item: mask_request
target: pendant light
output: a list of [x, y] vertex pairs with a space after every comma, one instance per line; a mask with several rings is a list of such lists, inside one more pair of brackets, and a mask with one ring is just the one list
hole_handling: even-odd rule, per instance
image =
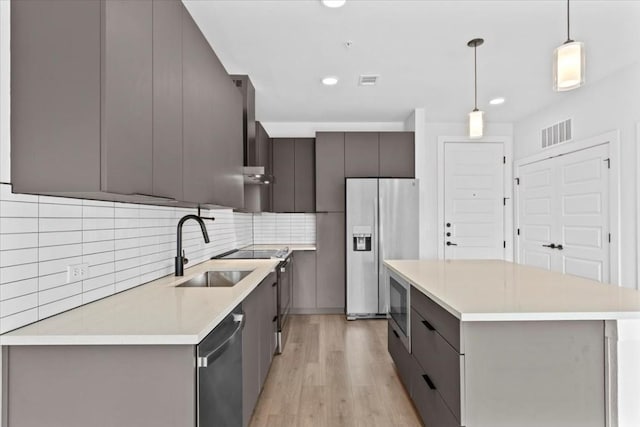
[[555, 49], [554, 54], [553, 68], [554, 74], [554, 91], [566, 91], [578, 88], [584, 84], [585, 78], [585, 52], [583, 43], [572, 40], [570, 36], [570, 11], [569, 0], [567, 0], [567, 39], [565, 43]]
[[483, 44], [484, 40], [481, 38], [477, 38], [470, 41], [466, 44], [474, 49], [474, 109], [469, 114], [469, 137], [473, 139], [481, 138], [483, 135], [483, 112], [478, 109], [477, 104], [477, 47]]

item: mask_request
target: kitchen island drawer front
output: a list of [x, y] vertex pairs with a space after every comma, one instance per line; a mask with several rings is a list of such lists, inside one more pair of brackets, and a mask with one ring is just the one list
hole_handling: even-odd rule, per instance
[[430, 381], [430, 377], [425, 376], [426, 374], [416, 360], [412, 358], [411, 384], [412, 398], [413, 402], [421, 417], [425, 427], [460, 427], [460, 424], [450, 410], [437, 390], [432, 388], [433, 384]]
[[388, 350], [396, 366], [402, 382], [409, 394], [411, 394], [411, 384], [410, 380], [413, 361], [410, 353], [409, 353], [399, 337], [390, 324], [388, 326]]
[[454, 347], [457, 352], [460, 352], [460, 321], [454, 316], [421, 292], [412, 286], [411, 289], [411, 308], [418, 312], [418, 314], [432, 326], [450, 345]]
[[420, 316], [416, 310], [412, 310], [411, 316], [412, 346], [412, 353], [414, 358], [428, 376], [437, 390], [457, 419], [460, 420], [461, 410], [461, 360], [464, 356], [460, 355], [433, 327]]

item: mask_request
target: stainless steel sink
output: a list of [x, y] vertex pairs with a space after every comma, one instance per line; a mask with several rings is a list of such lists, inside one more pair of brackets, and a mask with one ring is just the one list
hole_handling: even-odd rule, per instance
[[176, 287], [231, 287], [235, 285], [252, 272], [252, 270], [230, 270], [226, 271], [207, 271], [200, 275], [186, 281]]

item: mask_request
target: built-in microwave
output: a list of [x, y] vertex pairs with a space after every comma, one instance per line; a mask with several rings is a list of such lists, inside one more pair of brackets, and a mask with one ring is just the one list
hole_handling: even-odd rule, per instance
[[401, 341], [407, 349], [407, 351], [411, 352], [410, 330], [411, 326], [410, 315], [411, 311], [410, 304], [410, 283], [391, 270], [386, 268], [389, 293], [389, 303], [388, 316], [389, 322], [392, 328], [397, 334]]

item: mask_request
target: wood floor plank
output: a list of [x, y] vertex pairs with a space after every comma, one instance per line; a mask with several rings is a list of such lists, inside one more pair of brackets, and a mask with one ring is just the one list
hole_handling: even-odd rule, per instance
[[398, 376], [387, 350], [387, 325], [385, 320], [369, 320], [347, 321], [343, 315], [296, 315], [290, 317], [287, 326], [287, 339], [283, 354], [275, 357], [249, 427], [286, 427], [290, 426], [329, 427], [387, 427], [391, 426], [416, 427], [422, 425], [410, 400]]

